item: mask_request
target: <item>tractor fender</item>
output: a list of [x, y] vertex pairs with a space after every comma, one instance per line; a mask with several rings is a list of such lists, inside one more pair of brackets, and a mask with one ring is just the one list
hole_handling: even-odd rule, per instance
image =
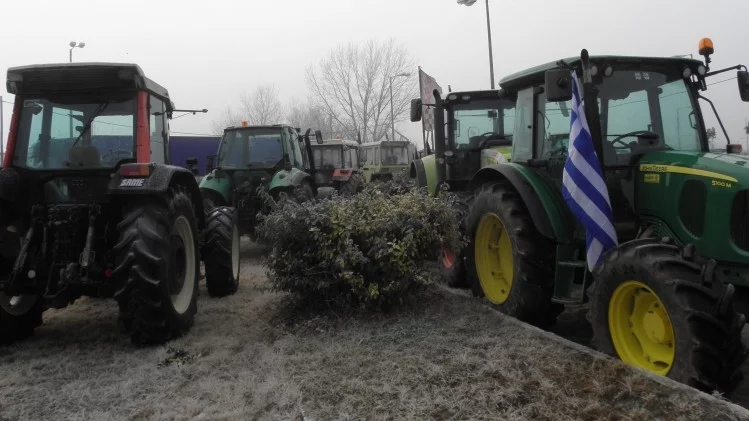
[[154, 196], [163, 195], [171, 186], [183, 186], [191, 196], [199, 229], [202, 230], [205, 226], [204, 210], [200, 192], [197, 182], [193, 173], [185, 168], [171, 165], [157, 164], [149, 164], [150, 176], [133, 176], [123, 177], [119, 171], [114, 173], [108, 185], [107, 195], [121, 197], [141, 195]]
[[469, 189], [474, 192], [487, 182], [505, 180], [509, 182], [516, 190], [527, 208], [536, 228], [543, 236], [555, 240], [559, 243], [567, 243], [571, 241], [574, 225], [571, 214], [565, 205], [562, 196], [549, 185], [538, 175], [526, 167], [513, 163], [507, 163], [487, 166], [475, 173], [469, 185]]
[[221, 198], [221, 202], [227, 204], [231, 203], [231, 194], [233, 186], [232, 178], [227, 175], [219, 177], [216, 176], [216, 170], [214, 170], [202, 178], [199, 185], [199, 189], [202, 195], [207, 196], [217, 197]]
[[275, 173], [268, 186], [268, 191], [273, 191], [277, 189], [288, 189], [302, 184], [302, 182], [306, 180], [312, 185], [314, 185], [312, 178], [309, 174], [296, 168], [292, 168], [291, 170], [281, 170]]
[[434, 157], [434, 155], [428, 155], [426, 156], [412, 161], [409, 172], [410, 177], [416, 179], [416, 184], [419, 189], [424, 188], [426, 189], [428, 195], [432, 196], [436, 196], [437, 192], [436, 173], [436, 167]]

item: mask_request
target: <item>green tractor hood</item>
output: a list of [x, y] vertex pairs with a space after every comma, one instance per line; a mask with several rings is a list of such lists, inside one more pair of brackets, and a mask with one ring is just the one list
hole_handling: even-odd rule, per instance
[[704, 257], [713, 258], [720, 262], [732, 263], [745, 265], [749, 264], [749, 179], [749, 161], [744, 155], [721, 153], [686, 152], [665, 151], [647, 153], [637, 165], [635, 188], [639, 190], [637, 208], [646, 221], [651, 220], [655, 226], [657, 235], [670, 236], [682, 244], [693, 243]]

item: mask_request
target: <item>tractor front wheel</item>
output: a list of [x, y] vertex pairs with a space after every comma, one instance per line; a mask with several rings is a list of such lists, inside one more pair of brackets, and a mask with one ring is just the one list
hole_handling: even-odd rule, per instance
[[42, 324], [43, 301], [41, 296], [34, 294], [26, 294], [15, 296], [9, 296], [0, 292], [0, 344], [10, 344], [19, 340], [25, 339], [33, 334], [34, 329]]
[[363, 176], [360, 174], [355, 173], [350, 176], [349, 179], [342, 183], [339, 188], [339, 193], [343, 196], [354, 196], [362, 190], [364, 181]]
[[667, 240], [639, 239], [622, 244], [606, 253], [601, 263], [593, 273], [594, 281], [589, 289], [590, 307], [587, 317], [592, 326], [594, 335], [593, 342], [596, 348], [631, 365], [706, 391], [719, 390], [725, 392], [731, 391], [742, 377], [738, 369], [747, 355], [747, 350], [741, 340], [741, 331], [745, 323], [743, 314], [736, 312], [732, 304], [734, 286], [724, 285], [713, 278], [714, 262], [706, 262], [697, 257], [692, 246], [681, 248]]
[[233, 294], [238, 290], [239, 274], [240, 269], [239, 258], [240, 239], [237, 214], [234, 208], [221, 206], [212, 209], [207, 218], [203, 249], [203, 258], [205, 267], [206, 285], [210, 296], [221, 297]]
[[[465, 250], [459, 254], [448, 248], [442, 247], [440, 251], [439, 262], [442, 282], [448, 286], [454, 288], [468, 288], [468, 283], [466, 277], [466, 273]], [[473, 197], [473, 193], [460, 193], [454, 205], [458, 214], [458, 229], [461, 235], [465, 235], [466, 220], [470, 206]]]
[[511, 185], [501, 182], [490, 182], [485, 184], [476, 196], [466, 219], [466, 231], [471, 239], [465, 254], [471, 288], [475, 295], [485, 297], [502, 312], [525, 322], [541, 327], [551, 326], [563, 307], [552, 302], [554, 275], [554, 244], [537, 231], [521, 198]]
[[134, 344], [159, 344], [184, 334], [192, 327], [197, 309], [199, 266], [197, 227], [192, 201], [182, 188], [170, 188], [164, 198], [139, 197], [129, 201], [125, 206], [123, 219], [118, 223], [119, 240], [113, 249], [116, 255], [116, 263], [113, 276], [125, 278], [123, 286], [115, 295], [120, 308], [120, 321]]
[[294, 198], [299, 204], [304, 202], [313, 200], [315, 195], [313, 190], [310, 184], [306, 180], [294, 188], [293, 193]]

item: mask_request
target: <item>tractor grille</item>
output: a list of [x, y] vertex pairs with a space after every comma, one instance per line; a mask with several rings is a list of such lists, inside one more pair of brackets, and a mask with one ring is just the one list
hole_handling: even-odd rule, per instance
[[749, 219], [747, 218], [749, 211], [749, 190], [742, 190], [736, 194], [731, 210], [730, 225], [731, 237], [736, 246], [745, 251], [749, 251]]

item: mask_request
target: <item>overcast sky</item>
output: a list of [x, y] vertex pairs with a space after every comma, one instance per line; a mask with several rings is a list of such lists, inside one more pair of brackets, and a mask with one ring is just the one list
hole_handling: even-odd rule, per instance
[[[209, 114], [184, 117], [171, 122], [172, 132], [209, 134], [211, 123], [227, 105], [236, 105], [238, 93], [266, 83], [275, 83], [286, 102], [307, 96], [303, 70], [341, 42], [394, 38], [405, 45], [425, 71], [437, 79], [445, 90], [449, 84], [453, 90], [489, 89], [488, 56], [484, 0], [468, 8], [454, 0], [254, 0], [169, 1], [39, 0], [32, 2], [4, 1], [0, 15], [0, 67], [4, 73], [9, 66], [68, 61], [69, 41], [86, 42], [86, 47], [73, 51], [73, 61], [109, 61], [138, 63], [149, 77], [166, 87], [178, 108], [208, 108]], [[739, 64], [749, 65], [749, 51], [746, 47], [749, 0], [631, 0], [624, 2], [581, 0], [532, 0], [518, 1], [490, 0], [496, 79], [523, 68], [578, 54], [585, 47], [591, 54], [666, 55], [696, 54], [700, 37], [710, 37], [715, 45], [712, 70]], [[745, 142], [744, 123], [749, 114], [749, 103], [740, 102], [735, 79], [711, 86], [706, 95], [714, 101], [733, 141]], [[398, 130], [421, 142], [420, 125], [406, 121], [397, 125]], [[4, 104], [5, 136], [10, 123], [11, 104]], [[735, 71], [713, 77], [712, 83], [735, 77]], [[14, 100], [3, 88], [3, 101]]]

